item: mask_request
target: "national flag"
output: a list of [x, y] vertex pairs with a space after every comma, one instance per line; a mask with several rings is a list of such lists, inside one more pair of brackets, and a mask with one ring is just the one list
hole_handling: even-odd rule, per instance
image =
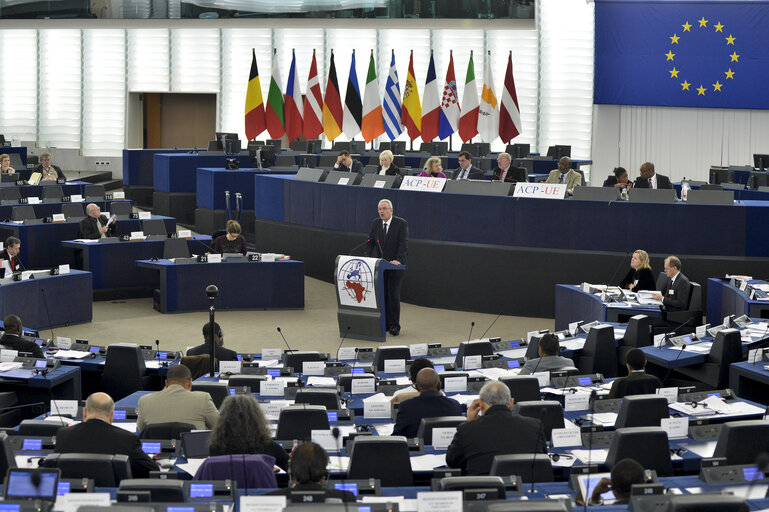
[[284, 110], [283, 97], [280, 88], [281, 81], [278, 64], [277, 51], [274, 50], [271, 81], [268, 93], [268, 100], [266, 108], [266, 117], [267, 127], [270, 137], [277, 139], [283, 136], [285, 132], [284, 125]]
[[422, 112], [417, 82], [416, 83], [413, 62], [413, 49], [411, 53], [409, 65], [403, 97], [401, 113], [401, 120], [408, 133], [410, 139], [413, 141], [421, 135], [421, 124]]
[[463, 142], [467, 142], [478, 134], [479, 102], [477, 88], [475, 80], [473, 54], [471, 49], [470, 58], [468, 64], [465, 84], [461, 107], [462, 113], [459, 122], [459, 135]]
[[313, 55], [307, 83], [303, 112], [304, 116], [304, 135], [307, 140], [315, 139], [323, 132], [322, 117], [322, 111], [323, 99], [318, 75], [315, 51], [313, 49]]
[[343, 131], [348, 138], [352, 139], [360, 133], [362, 121], [362, 108], [360, 90], [357, 78], [355, 52], [353, 49], [350, 69], [345, 97], [345, 104], [343, 122]]
[[256, 59], [254, 50], [252, 48], [252, 60], [251, 67], [247, 89], [245, 107], [245, 126], [246, 136], [248, 140], [252, 140], [266, 129], [266, 124], [265, 113]]
[[510, 51], [508, 63], [504, 81], [504, 86], [500, 108], [499, 129], [499, 134], [502, 141], [508, 143], [512, 139], [521, 134], [522, 130], [522, 125], [517, 95], [514, 82], [512, 60], [512, 52]]
[[423, 142], [429, 142], [439, 135], [440, 114], [441, 110], [438, 98], [438, 93], [434, 59], [432, 52], [431, 55], [426, 80], [423, 101], [421, 132]]
[[364, 93], [362, 124], [361, 129], [363, 137], [366, 142], [370, 142], [375, 138], [383, 134], [384, 129], [381, 103], [378, 94], [378, 83], [375, 66], [374, 58], [372, 49]]
[[494, 86], [490, 58], [490, 52], [488, 52], [485, 61], [484, 78], [479, 109], [479, 114], [478, 131], [485, 142], [491, 142], [497, 137], [499, 132], [498, 107], [498, 100], [493, 91]]
[[323, 106], [322, 120], [323, 124], [323, 130], [327, 138], [331, 141], [335, 139], [342, 133], [343, 115], [343, 110], [335, 66], [333, 50], [332, 49], [330, 60], [329, 70]]
[[399, 82], [395, 61], [394, 50], [392, 52], [391, 64], [386, 84], [383, 102], [383, 117], [384, 129], [391, 140], [395, 139], [403, 132], [403, 126], [400, 119], [401, 105]]
[[453, 52], [450, 52], [450, 59], [447, 71], [443, 93], [441, 100], [441, 108], [439, 126], [439, 138], [442, 140], [454, 133], [457, 129], [460, 116], [460, 111], [454, 69], [453, 56]]
[[286, 88], [286, 93], [284, 97], [285, 129], [289, 143], [299, 137], [303, 131], [303, 122], [302, 101], [300, 88], [296, 71], [295, 52], [292, 51], [292, 60]]

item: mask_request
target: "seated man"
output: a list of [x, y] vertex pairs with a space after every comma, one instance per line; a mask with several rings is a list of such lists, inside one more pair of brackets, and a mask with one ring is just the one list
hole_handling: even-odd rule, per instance
[[532, 453], [545, 453], [546, 447], [542, 422], [538, 419], [521, 416], [512, 412], [513, 402], [508, 386], [498, 381], [490, 381], [484, 385], [478, 398], [471, 403], [467, 411], [467, 421], [459, 425], [454, 438], [446, 453], [447, 466], [454, 468], [461, 468], [466, 475], [488, 475], [495, 455]]
[[179, 422], [193, 424], [195, 429], [201, 430], [213, 428], [219, 416], [218, 411], [209, 393], [202, 391], [191, 391], [192, 379], [190, 371], [185, 365], [178, 364], [171, 367], [168, 371], [166, 379], [165, 389], [141, 397], [138, 402], [137, 415], [137, 430], [142, 431], [147, 425], [156, 423]]
[[512, 170], [515, 168], [511, 167], [512, 159], [510, 154], [504, 152], [499, 154], [497, 158], [498, 166], [493, 171], [492, 181], [517, 182], [517, 180], [513, 174]]
[[289, 496], [292, 491], [324, 491], [327, 498], [337, 498], [345, 502], [355, 502], [356, 498], [353, 492], [326, 488], [324, 484], [327, 477], [327, 467], [329, 460], [327, 452], [319, 445], [313, 442], [307, 441], [294, 448], [292, 452], [288, 472], [291, 483], [290, 487], [282, 488], [267, 492], [265, 495], [274, 495]]
[[57, 431], [55, 453], [119, 454], [128, 455], [130, 462], [133, 478], [147, 478], [150, 471], [159, 470], [158, 464], [142, 451], [140, 440], [136, 434], [112, 425], [114, 413], [114, 402], [110, 396], [102, 392], [98, 392], [88, 396], [83, 413], [83, 422], [70, 427], [62, 427]]
[[691, 285], [688, 279], [681, 271], [682, 265], [680, 259], [675, 256], [669, 256], [664, 261], [664, 271], [669, 279], [659, 291], [652, 294], [654, 299], [662, 302], [666, 311], [686, 311], [689, 305], [689, 301], [691, 292]]
[[614, 380], [609, 394], [609, 398], [622, 398], [627, 395], [656, 393], [656, 389], [662, 387], [661, 381], [655, 376], [646, 373], [645, 369], [647, 362], [644, 352], [638, 348], [634, 348], [627, 352], [626, 359], [626, 364], [629, 374], [625, 377]]
[[672, 189], [673, 187], [670, 179], [666, 176], [655, 173], [654, 163], [646, 162], [640, 166], [640, 175], [636, 180], [634, 186], [635, 188], [658, 189]]
[[419, 395], [419, 391], [416, 389], [415, 385], [418, 373], [424, 368], [434, 368], [433, 362], [425, 357], [418, 357], [412, 361], [408, 368], [409, 378], [412, 383], [410, 386], [397, 390], [393, 395], [391, 402], [393, 405], [415, 397]]
[[393, 435], [402, 435], [408, 438], [416, 437], [422, 418], [427, 418], [443, 416], [461, 416], [461, 406], [457, 401], [441, 395], [441, 381], [436, 371], [431, 368], [424, 368], [418, 373], [415, 385], [419, 392], [418, 396], [402, 402], [398, 410]]
[[472, 165], [472, 155], [467, 151], [461, 151], [458, 156], [459, 167], [455, 172], [454, 179], [459, 180], [468, 180], [466, 179], [480, 180], [484, 179], [484, 171]]
[[[214, 322], [214, 332], [215, 358], [221, 361], [237, 361], [237, 353], [230, 349], [223, 347], [223, 332], [218, 323]], [[200, 345], [190, 348], [187, 352], [187, 356], [200, 355], [206, 355], [210, 354], [210, 346], [209, 342], [210, 336], [210, 322], [206, 322], [203, 326], [202, 331], [204, 338], [204, 343]]]
[[343, 150], [339, 153], [336, 164], [334, 166], [334, 170], [337, 170], [345, 172], [353, 172], [361, 174], [363, 173], [363, 164], [358, 160], [354, 160], [351, 156], [348, 150]]
[[5, 242], [5, 249], [0, 254], [0, 262], [5, 272], [1, 277], [9, 277], [9, 272], [14, 273], [23, 269], [23, 265], [21, 264], [19, 255], [21, 242], [16, 236], [9, 236]]
[[79, 224], [80, 236], [81, 239], [94, 239], [105, 238], [109, 236], [114, 236], [116, 228], [116, 220], [117, 216], [113, 215], [111, 219], [107, 219], [106, 215], [102, 215], [99, 206], [94, 203], [91, 203], [86, 206], [86, 217], [81, 220]]
[[[588, 505], [599, 505], [603, 504], [602, 494], [612, 491], [616, 499], [613, 504], [627, 504], [630, 499], [632, 486], [638, 484], [643, 484], [645, 480], [644, 469], [642, 465], [633, 459], [627, 458], [619, 461], [611, 470], [610, 478], [602, 478], [594, 488], [589, 501]], [[578, 504], [584, 504], [583, 497], [579, 494], [576, 500]]]
[[550, 172], [548, 177], [545, 183], [552, 184], [566, 184], [567, 188], [566, 191], [568, 195], [572, 195], [574, 188], [582, 185], [582, 175], [571, 168], [571, 158], [564, 156], [559, 161], [558, 168]]
[[31, 353], [33, 357], [40, 358], [45, 358], [42, 349], [35, 342], [28, 340], [22, 339], [22, 321], [17, 315], [9, 315], [4, 318], [4, 333], [0, 339], [0, 348], [14, 350], [21, 352]]
[[58, 178], [66, 178], [60, 167], [52, 164], [51, 161], [51, 154], [47, 152], [43, 152], [40, 156], [40, 164], [35, 168], [34, 172], [41, 173], [41, 181], [57, 181]]
[[540, 371], [545, 371], [556, 370], [565, 368], [574, 367], [574, 362], [570, 359], [558, 355], [560, 348], [558, 338], [552, 334], [545, 334], [539, 341], [538, 348], [539, 358], [535, 358], [528, 360], [520, 370], [519, 375], [528, 375]]

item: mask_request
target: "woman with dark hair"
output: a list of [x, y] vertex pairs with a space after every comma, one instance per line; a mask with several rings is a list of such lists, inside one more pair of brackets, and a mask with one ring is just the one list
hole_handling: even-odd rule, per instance
[[239, 253], [246, 255], [247, 250], [245, 240], [241, 233], [241, 226], [236, 220], [228, 220], [226, 226], [226, 234], [218, 237], [214, 242], [214, 248], [216, 252], [221, 254], [228, 253]]
[[641, 290], [656, 291], [656, 286], [652, 270], [650, 266], [650, 260], [646, 251], [640, 249], [633, 252], [630, 263], [631, 267], [628, 273], [618, 286], [636, 292]]
[[210, 456], [236, 454], [266, 454], [275, 458], [275, 464], [283, 470], [288, 470], [289, 455], [281, 446], [272, 440], [267, 421], [255, 398], [251, 395], [235, 395], [227, 397], [220, 408], [218, 421], [212, 430], [209, 439], [209, 452]]
[[616, 167], [613, 171], [614, 176], [610, 176], [603, 182], [603, 187], [608, 187], [623, 188], [630, 189], [632, 186], [632, 182], [629, 181], [628, 174], [626, 170], [622, 167]]

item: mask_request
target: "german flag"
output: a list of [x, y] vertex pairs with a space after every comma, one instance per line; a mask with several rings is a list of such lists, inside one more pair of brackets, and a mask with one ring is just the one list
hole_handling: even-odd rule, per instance
[[248, 140], [253, 140], [266, 129], [266, 121], [262, 95], [256, 59], [254, 50], [252, 48], [252, 60], [246, 97], [245, 108], [245, 127], [246, 135]]
[[324, 100], [322, 114], [322, 119], [325, 135], [331, 142], [340, 135], [342, 131], [343, 117], [343, 109], [340, 96], [334, 59], [333, 51], [332, 50], [330, 61], [329, 71]]

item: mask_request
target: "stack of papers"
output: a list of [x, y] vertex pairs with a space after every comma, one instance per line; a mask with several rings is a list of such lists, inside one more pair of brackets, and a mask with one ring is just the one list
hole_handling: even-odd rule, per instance
[[89, 357], [92, 355], [90, 352], [74, 350], [61, 350], [61, 349], [53, 354], [53, 357], [57, 359], [84, 359]]
[[414, 456], [410, 457], [412, 471], [430, 471], [437, 467], [446, 466], [445, 454], [425, 454], [427, 455]]
[[577, 459], [586, 464], [600, 464], [604, 463], [608, 455], [609, 448], [594, 449], [590, 450], [580, 449], [571, 450], [571, 454]]
[[0, 372], [4, 372], [21, 368], [23, 363], [19, 362], [3, 362], [1, 363], [0, 364]]
[[608, 412], [606, 413], [595, 413], [591, 415], [589, 414], [586, 416], [588, 420], [593, 423], [598, 425], [609, 426], [614, 426], [618, 416], [618, 414], [613, 412]]

